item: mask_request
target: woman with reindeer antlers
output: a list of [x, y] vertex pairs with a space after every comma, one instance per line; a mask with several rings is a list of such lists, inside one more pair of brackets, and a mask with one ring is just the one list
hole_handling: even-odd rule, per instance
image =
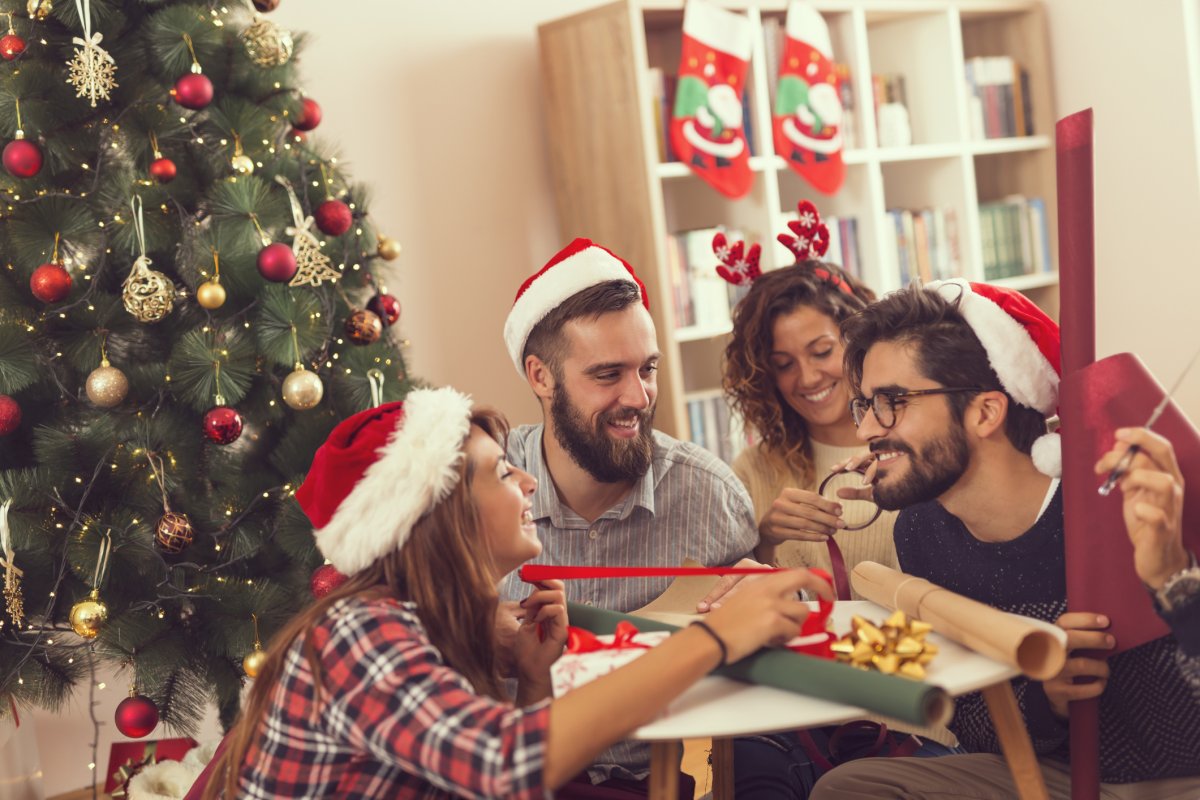
[[[796, 255], [794, 265], [762, 273], [758, 266], [759, 245], [729, 244], [721, 233], [714, 240], [714, 250], [722, 263], [716, 271], [730, 283], [752, 286], [734, 311], [732, 337], [724, 352], [723, 387], [732, 405], [760, 440], [742, 452], [731, 467], [750, 492], [761, 535], [758, 560], [783, 566], [821, 567], [835, 576], [839, 599], [860, 599], [851, 592], [847, 575], [859, 561], [869, 560], [896, 567], [897, 561], [892, 535], [895, 512], [884, 512], [865, 525], [844, 520], [841, 503], [818, 492], [819, 483], [864, 451], [849, 410], [850, 391], [842, 376], [843, 348], [839, 324], [874, 301], [875, 293], [838, 266], [821, 260], [829, 245], [829, 234], [812, 202], [800, 201], [798, 219], [777, 239]], [[864, 755], [939, 755], [951, 752], [943, 743], [954, 742], [948, 730], [921, 731], [933, 740], [889, 732], [877, 723], [861, 722], [842, 727], [735, 740], [737, 795], [761, 798], [804, 798], [821, 774], [839, 760]], [[875, 744], [875, 751], [854, 746], [866, 736]]]

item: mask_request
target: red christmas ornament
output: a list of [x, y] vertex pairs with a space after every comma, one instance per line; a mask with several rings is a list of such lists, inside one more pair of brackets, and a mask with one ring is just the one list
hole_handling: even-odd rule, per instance
[[243, 421], [237, 410], [227, 406], [215, 406], [204, 415], [203, 428], [205, 436], [211, 441], [219, 445], [227, 445], [237, 440], [242, 433]]
[[289, 135], [296, 143], [305, 143], [307, 140], [307, 134], [303, 131], [293, 128]]
[[47, 263], [38, 267], [31, 276], [30, 284], [31, 293], [39, 300], [45, 303], [56, 303], [66, 299], [72, 287], [72, 278], [61, 264]]
[[352, 213], [348, 205], [340, 200], [332, 199], [327, 199], [314, 209], [314, 219], [318, 228], [324, 233], [330, 236], [341, 236], [349, 230], [353, 222]]
[[197, 110], [203, 109], [212, 102], [214, 91], [211, 81], [203, 74], [189, 73], [178, 80], [170, 93], [178, 104], [186, 108]]
[[321, 108], [315, 101], [310, 98], [303, 98], [301, 102], [302, 108], [300, 115], [293, 124], [294, 128], [301, 131], [310, 131], [316, 128], [322, 120], [322, 112]]
[[20, 424], [22, 416], [20, 405], [11, 396], [5, 395], [0, 395], [0, 436], [5, 436], [15, 431]]
[[9, 33], [0, 38], [0, 56], [9, 61], [13, 60], [19, 56], [26, 48], [26, 44], [23, 38], [14, 33]]
[[264, 279], [275, 282], [287, 282], [296, 274], [297, 268], [296, 259], [291, 247], [285, 244], [277, 242], [268, 245], [261, 250], [257, 257], [257, 268]]
[[151, 163], [148, 170], [150, 175], [158, 182], [163, 184], [171, 182], [177, 176], [177, 168], [175, 164], [171, 159], [160, 156]]
[[115, 713], [115, 723], [117, 728], [124, 736], [132, 738], [142, 738], [152, 732], [158, 723], [159, 715], [158, 709], [150, 699], [141, 695], [134, 694], [124, 699], [118, 706]]
[[401, 305], [395, 296], [384, 293], [378, 293], [367, 304], [367, 309], [377, 315], [385, 327], [395, 324], [399, 319], [401, 312]]
[[2, 158], [5, 169], [13, 176], [19, 178], [31, 178], [38, 174], [43, 164], [43, 155], [37, 144], [27, 139], [19, 138], [8, 143], [4, 148]]
[[344, 583], [348, 576], [341, 573], [331, 564], [326, 564], [317, 568], [311, 576], [310, 585], [311, 592], [314, 598], [321, 599]]
[[266, 13], [272, 11], [278, 7], [280, 0], [253, 0], [253, 4], [258, 11]]

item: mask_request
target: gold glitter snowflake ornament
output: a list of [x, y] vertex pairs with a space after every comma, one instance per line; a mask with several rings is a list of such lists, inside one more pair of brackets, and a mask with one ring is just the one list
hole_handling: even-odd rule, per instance
[[91, 31], [90, 8], [90, 0], [83, 0], [82, 4], [77, 0], [77, 6], [83, 26], [83, 38], [73, 38], [76, 49], [72, 59], [68, 63], [69, 75], [66, 81], [76, 88], [76, 97], [88, 97], [91, 107], [96, 107], [98, 98], [107, 101], [111, 99], [110, 92], [119, 85], [115, 80], [116, 65], [111, 55], [99, 45], [103, 38], [101, 33]]

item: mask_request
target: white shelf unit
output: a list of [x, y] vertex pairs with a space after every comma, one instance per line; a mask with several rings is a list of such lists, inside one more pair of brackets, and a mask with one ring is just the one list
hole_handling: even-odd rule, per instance
[[[659, 163], [650, 68], [674, 74], [678, 65], [684, 3], [670, 0], [623, 0], [545, 24], [539, 30], [544, 102], [561, 237], [588, 236], [628, 258], [648, 286], [663, 355], [657, 427], [680, 438], [689, 438], [685, 398], [720, 387], [720, 359], [729, 327], [677, 327], [671, 303], [665, 239], [676, 232], [725, 225], [762, 244], [764, 270], [792, 263], [791, 257], [773, 240], [800, 199], [813, 199], [823, 216], [856, 217], [863, 279], [880, 294], [900, 287], [900, 270], [889, 229], [888, 208], [949, 208], [955, 211], [963, 276], [982, 281], [984, 273], [979, 204], [1017, 194], [1045, 201], [1052, 258], [1057, 254], [1053, 128], [1055, 117], [1044, 11], [1035, 0], [813, 0], [830, 29], [835, 61], [849, 65], [856, 103], [856, 148], [844, 152], [848, 177], [835, 196], [819, 195], [773, 151], [771, 108], [773, 94], [764, 57], [763, 20], [775, 17], [782, 28], [787, 6], [783, 0], [720, 3], [750, 19], [755, 35], [745, 98], [752, 115], [754, 183], [747, 196], [733, 201], [717, 193], [680, 162]], [[999, 139], [973, 139], [964, 66], [971, 57], [1008, 55], [1028, 70], [1034, 135]], [[913, 136], [911, 146], [881, 148], [877, 145], [871, 75], [904, 74]], [[1017, 276], [996, 281], [1025, 292], [1055, 317], [1059, 309], [1056, 272]]]

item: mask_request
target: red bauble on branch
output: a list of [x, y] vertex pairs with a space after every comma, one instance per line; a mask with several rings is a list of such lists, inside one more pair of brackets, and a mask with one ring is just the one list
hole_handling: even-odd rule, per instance
[[31, 292], [39, 300], [45, 303], [57, 303], [67, 298], [72, 286], [72, 279], [70, 275], [62, 265], [54, 263], [46, 263], [38, 267], [31, 276], [30, 283]]
[[13, 177], [25, 179], [33, 177], [38, 174], [43, 164], [43, 155], [38, 145], [30, 140], [22, 138], [17, 138], [7, 144], [3, 151], [2, 160], [5, 168]]
[[118, 706], [115, 713], [115, 725], [122, 735], [132, 738], [142, 738], [152, 732], [158, 723], [159, 715], [158, 709], [149, 698], [135, 693], [131, 691], [131, 695], [123, 700]]
[[203, 422], [204, 435], [211, 441], [219, 445], [229, 445], [240, 437], [243, 427], [243, 421], [237, 410], [227, 406], [218, 405], [208, 411], [205, 415]]
[[290, 246], [283, 243], [275, 242], [264, 247], [259, 253], [257, 259], [257, 269], [265, 280], [276, 282], [286, 282], [296, 275], [297, 264], [294, 252]]
[[181, 106], [194, 110], [199, 110], [208, 106], [214, 98], [214, 91], [212, 83], [205, 75], [197, 73], [189, 73], [178, 80], [171, 92], [172, 97]]
[[327, 199], [314, 210], [314, 219], [318, 228], [324, 233], [330, 236], [341, 236], [349, 230], [353, 222], [353, 218], [351, 210], [347, 204], [339, 200], [333, 199]]
[[15, 431], [20, 425], [22, 414], [20, 406], [11, 396], [5, 395], [0, 395], [0, 436], [5, 436]]
[[321, 599], [347, 581], [347, 576], [341, 573], [332, 564], [326, 564], [317, 568], [311, 576], [310, 585], [311, 592], [314, 598]]
[[26, 44], [23, 38], [12, 32], [0, 37], [0, 56], [5, 60], [11, 61], [18, 57], [26, 48]]
[[148, 171], [152, 178], [158, 182], [163, 184], [171, 182], [177, 176], [177, 168], [175, 163], [171, 159], [159, 156], [149, 166]]
[[399, 319], [401, 312], [401, 305], [395, 296], [382, 292], [372, 297], [367, 304], [367, 309], [377, 315], [385, 327], [395, 324]]
[[310, 98], [303, 98], [301, 102], [302, 108], [300, 115], [293, 124], [294, 128], [300, 131], [310, 131], [316, 128], [322, 120], [322, 111], [320, 105]]

